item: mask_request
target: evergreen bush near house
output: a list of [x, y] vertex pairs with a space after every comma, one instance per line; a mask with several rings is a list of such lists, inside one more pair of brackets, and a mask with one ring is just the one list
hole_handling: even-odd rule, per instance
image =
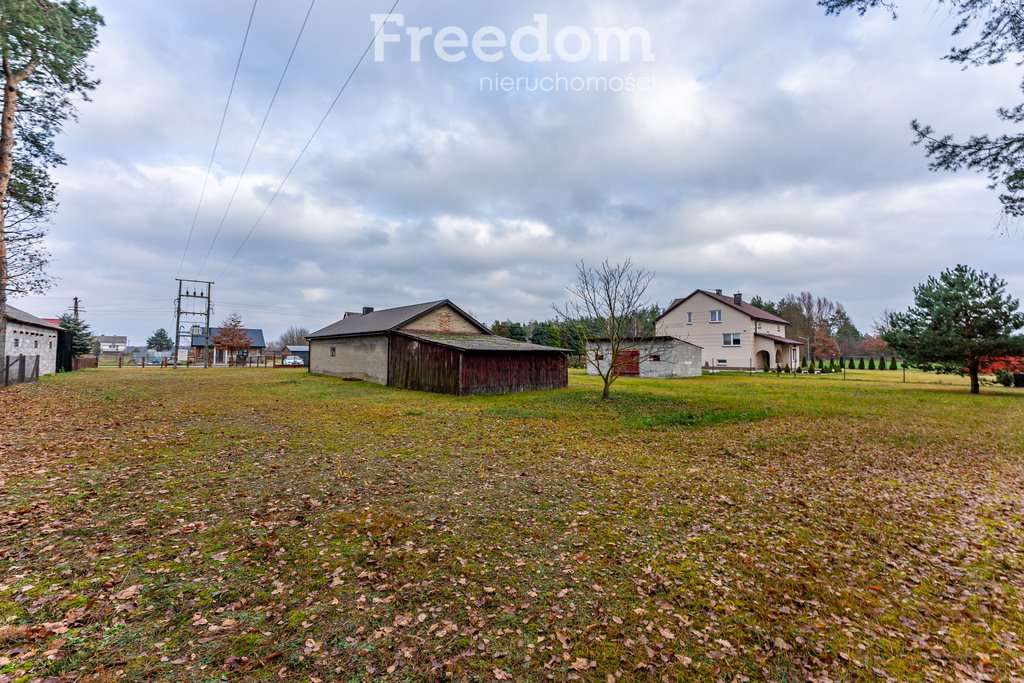
[[1013, 384], [1013, 374], [1005, 370], [1000, 370], [996, 375], [996, 382], [1001, 385], [1005, 387], [1011, 387]]
[[766, 361], [763, 368], [763, 372], [768, 373], [771, 371], [770, 364]]
[[896, 357], [894, 356], [893, 356], [890, 363], [889, 368], [891, 370], [897, 370], [899, 369]]
[[886, 370], [888, 366], [887, 362], [884, 356], [880, 358], [878, 370]]
[[860, 357], [858, 365], [858, 369], [862, 370], [866, 369], [866, 365], [864, 359]]
[[823, 359], [819, 358], [817, 364], [817, 366], [819, 370], [823, 370], [824, 366]]
[[875, 361], [873, 357], [869, 359], [869, 361], [867, 367], [868, 370], [875, 370], [876, 368]]
[[807, 359], [808, 358], [804, 357], [801, 359], [801, 363], [800, 366], [802, 369], [807, 367]]
[[792, 372], [791, 366], [787, 363], [787, 364], [784, 371], [788, 374]]

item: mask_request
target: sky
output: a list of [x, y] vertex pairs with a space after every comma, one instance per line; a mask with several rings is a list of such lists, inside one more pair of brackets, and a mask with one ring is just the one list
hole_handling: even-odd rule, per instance
[[[843, 303], [862, 332], [884, 311], [910, 306], [913, 286], [959, 262], [998, 274], [1024, 297], [1023, 233], [999, 233], [1000, 204], [982, 176], [932, 172], [909, 127], [913, 118], [958, 135], [1001, 131], [996, 109], [1019, 102], [1020, 69], [1010, 65], [966, 70], [940, 59], [953, 44], [954, 19], [933, 0], [904, 0], [896, 21], [883, 11], [828, 18], [813, 0], [640, 0], [627, 4], [600, 0], [490, 2], [402, 0], [386, 23], [393, 0], [317, 0], [260, 139], [255, 137], [310, 5], [308, 0], [258, 0], [210, 176], [206, 176], [252, 6], [251, 0], [93, 0], [106, 20], [92, 63], [100, 84], [56, 144], [68, 163], [56, 171], [60, 205], [47, 237], [57, 284], [46, 296], [12, 299], [12, 304], [45, 318], [66, 311], [76, 295], [94, 334], [124, 334], [139, 345], [157, 328], [174, 329], [175, 278], [213, 279], [214, 323], [234, 313], [273, 340], [292, 325], [316, 330], [363, 306], [383, 308], [448, 298], [483, 321], [551, 319], [552, 304], [564, 302], [577, 265], [626, 260], [654, 272], [649, 300], [664, 306], [700, 287], [774, 299], [805, 290]], [[329, 108], [379, 27], [382, 33], [333, 108]]]

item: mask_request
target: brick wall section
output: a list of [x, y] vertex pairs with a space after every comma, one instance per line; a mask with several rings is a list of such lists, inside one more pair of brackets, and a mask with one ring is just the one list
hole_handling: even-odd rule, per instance
[[418, 331], [427, 332], [441, 332], [459, 334], [480, 334], [480, 329], [448, 306], [444, 306], [415, 320], [402, 328], [403, 331], [414, 332]]

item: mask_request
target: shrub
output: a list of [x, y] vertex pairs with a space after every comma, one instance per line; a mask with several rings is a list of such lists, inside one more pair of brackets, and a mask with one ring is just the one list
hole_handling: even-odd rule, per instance
[[886, 370], [887, 368], [887, 364], [886, 360], [884, 356], [882, 356], [879, 360], [878, 370]]
[[858, 365], [858, 369], [862, 370], [866, 369], [866, 365], [864, 359], [860, 357]]
[[899, 369], [896, 357], [894, 356], [893, 356], [890, 362], [889, 369], [892, 370], [897, 370]]
[[1001, 385], [1005, 387], [1011, 387], [1013, 384], [1013, 373], [1006, 370], [1000, 370], [996, 375], [996, 382]]
[[763, 368], [763, 373], [767, 373], [771, 372], [770, 364], [766, 361]]
[[867, 369], [871, 370], [875, 370], [876, 368], [875, 361], [873, 357], [869, 359], [869, 362], [867, 366]]
[[802, 368], [806, 368], [807, 366], [807, 357], [802, 357], [800, 367]]
[[787, 363], [784, 370], [787, 374], [792, 372], [791, 366]]

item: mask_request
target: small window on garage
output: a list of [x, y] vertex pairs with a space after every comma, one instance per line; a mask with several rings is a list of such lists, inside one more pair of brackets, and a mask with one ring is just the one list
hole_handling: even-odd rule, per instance
[[18, 338], [14, 338], [14, 341], [13, 346], [16, 348], [18, 348], [20, 343], [20, 341]]
[[654, 362], [660, 362], [661, 360], [661, 355], [659, 354], [653, 354], [650, 356], [650, 360]]
[[336, 357], [336, 347], [332, 346], [331, 348], [330, 346], [330, 357]]
[[719, 359], [716, 363], [720, 366], [727, 366], [728, 364], [728, 360], [724, 359]]

